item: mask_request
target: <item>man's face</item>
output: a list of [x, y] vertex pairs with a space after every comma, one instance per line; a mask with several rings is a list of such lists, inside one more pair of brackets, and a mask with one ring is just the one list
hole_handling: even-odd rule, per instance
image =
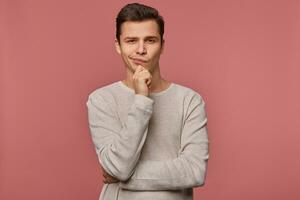
[[161, 54], [163, 50], [163, 45], [161, 45], [161, 38], [159, 32], [159, 27], [155, 20], [147, 20], [138, 22], [134, 21], [126, 21], [121, 25], [120, 44], [115, 40], [116, 51], [120, 54], [127, 68], [133, 73], [134, 73], [138, 65], [141, 65], [147, 69], [151, 74], [159, 65], [159, 59]]

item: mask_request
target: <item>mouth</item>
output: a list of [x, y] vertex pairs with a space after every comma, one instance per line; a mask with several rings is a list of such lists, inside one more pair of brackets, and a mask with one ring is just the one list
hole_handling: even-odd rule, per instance
[[146, 62], [146, 60], [139, 59], [131, 58], [135, 64], [145, 64]]

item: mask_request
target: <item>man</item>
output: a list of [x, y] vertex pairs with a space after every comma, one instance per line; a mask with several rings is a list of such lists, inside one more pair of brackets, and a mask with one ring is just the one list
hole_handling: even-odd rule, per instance
[[137, 3], [131, 3], [122, 8], [116, 19], [116, 38], [115, 43], [116, 51], [120, 54], [126, 68], [126, 76], [124, 80], [115, 82], [97, 89], [89, 95], [87, 103], [90, 132], [104, 177], [104, 184], [100, 196], [100, 200], [112, 200], [119, 199], [133, 200], [137, 199], [150, 200], [188, 200], [193, 199], [193, 187], [204, 186], [208, 157], [208, 150], [207, 119], [204, 107], [205, 103], [199, 93], [187, 87], [163, 79], [160, 74], [159, 59], [164, 47], [164, 21], [155, 8]]

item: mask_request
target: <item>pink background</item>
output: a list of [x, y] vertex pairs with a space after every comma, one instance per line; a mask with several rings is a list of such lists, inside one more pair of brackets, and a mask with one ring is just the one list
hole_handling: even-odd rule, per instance
[[[270, 0], [195, 1], [139, 1], [158, 8], [166, 21], [165, 30], [166, 47], [161, 59], [161, 75], [168, 80], [197, 90], [206, 100], [210, 142], [210, 157], [205, 187], [195, 188], [195, 199], [208, 200], [295, 200], [300, 199], [299, 185], [300, 179], [299, 140], [300, 86], [300, 1]], [[120, 8], [130, 1], [109, 1], [50, 0], [46, 1], [30, 0], [2, 0], [0, 6], [0, 51], [0, 84], [0, 118], [0, 200], [51, 200], [55, 199], [66, 200], [98, 199], [102, 186], [102, 175], [89, 133], [87, 121], [86, 105], [87, 95], [93, 90], [111, 82], [124, 79], [124, 67], [121, 59], [115, 51], [113, 44], [115, 33], [115, 17]]]

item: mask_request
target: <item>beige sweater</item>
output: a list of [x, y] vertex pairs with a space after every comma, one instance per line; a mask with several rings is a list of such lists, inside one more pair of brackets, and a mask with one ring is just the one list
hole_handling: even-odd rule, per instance
[[99, 199], [105, 200], [193, 200], [193, 187], [203, 186], [205, 181], [207, 164], [209, 156], [208, 146], [207, 121], [205, 109], [205, 102], [199, 93], [187, 87], [173, 83], [165, 90], [157, 93], [152, 93], [147, 97], [139, 94], [135, 94], [134, 90], [128, 87], [121, 80], [91, 91], [86, 103], [87, 107], [90, 132], [98, 160], [106, 172], [120, 180], [118, 183], [104, 184]]

